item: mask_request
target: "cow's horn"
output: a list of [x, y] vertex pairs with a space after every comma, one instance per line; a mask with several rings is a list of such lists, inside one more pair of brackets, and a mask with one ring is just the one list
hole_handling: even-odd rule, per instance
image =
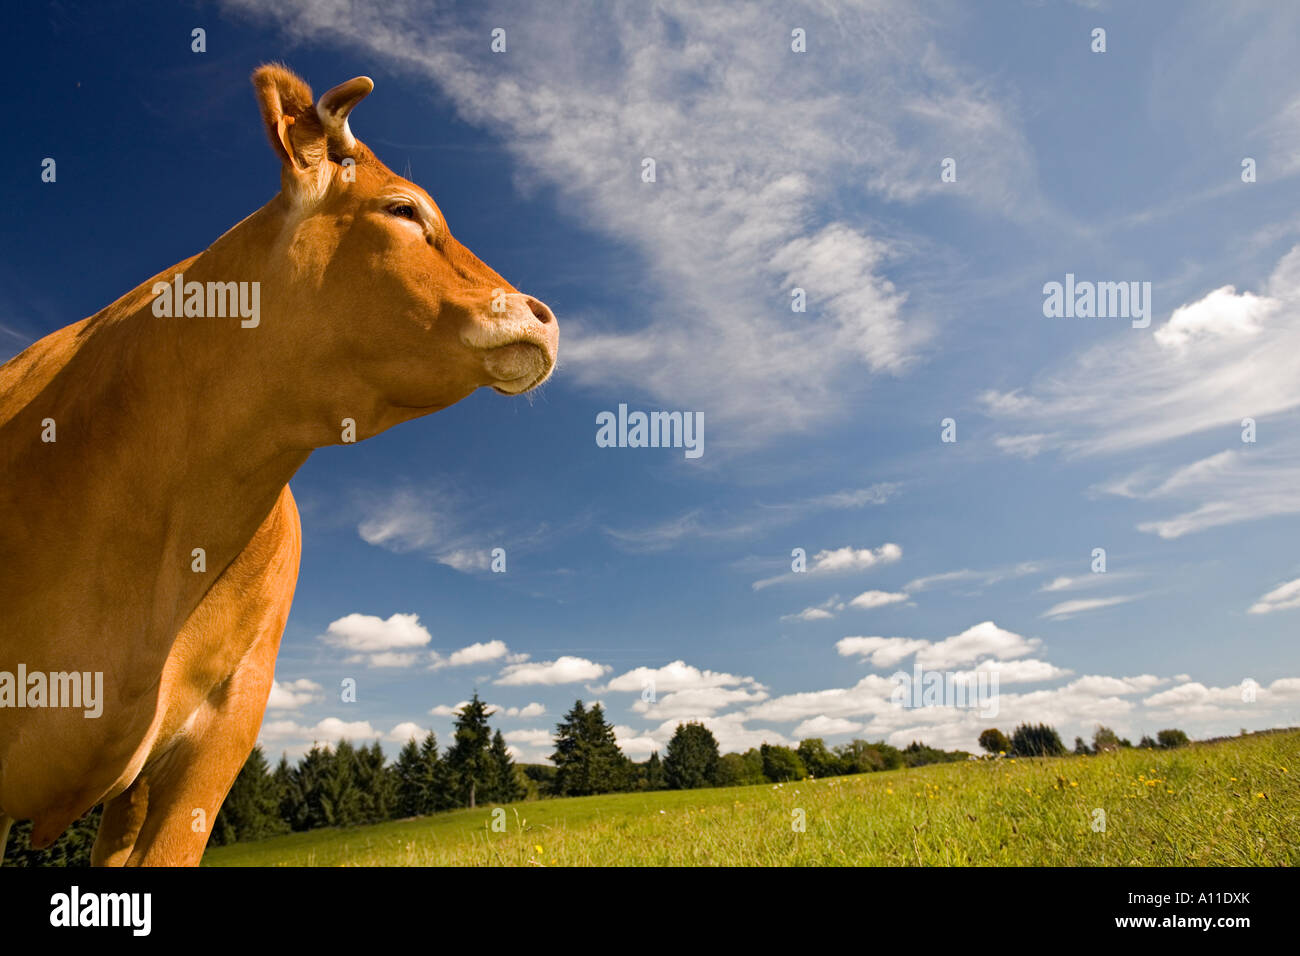
[[334, 87], [321, 95], [315, 109], [329, 141], [342, 147], [343, 151], [350, 151], [356, 146], [356, 141], [351, 132], [348, 123], [349, 112], [374, 89], [374, 82], [367, 76], [358, 76]]

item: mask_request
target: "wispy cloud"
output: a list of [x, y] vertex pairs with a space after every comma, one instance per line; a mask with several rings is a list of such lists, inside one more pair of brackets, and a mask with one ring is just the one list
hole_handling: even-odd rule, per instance
[[1278, 586], [1265, 594], [1247, 610], [1249, 614], [1265, 614], [1280, 610], [1292, 609], [1300, 606], [1300, 577]]
[[710, 510], [708, 519], [702, 509], [697, 509], [648, 527], [637, 529], [620, 529], [606, 528], [605, 532], [621, 544], [631, 549], [651, 551], [669, 548], [687, 540], [729, 540], [742, 539], [779, 528], [819, 513], [840, 510], [856, 510], [867, 506], [885, 504], [899, 489], [898, 483], [878, 483], [868, 487], [824, 494], [777, 504], [757, 503], [745, 509]]
[[[636, 249], [673, 301], [644, 311], [640, 329], [602, 321], [567, 327], [568, 378], [597, 388], [636, 387], [678, 407], [693, 406], [730, 425], [730, 438], [760, 441], [843, 411], [842, 390], [864, 371], [894, 375], [915, 362], [930, 332], [926, 316], [907, 311], [907, 295], [888, 278], [889, 265], [903, 249], [881, 230], [828, 211], [851, 198], [832, 184], [850, 183], [882, 200], [905, 204], [945, 192], [995, 212], [1031, 204], [1036, 181], [1024, 137], [987, 83], [978, 81], [940, 52], [946, 21], [891, 0], [804, 9], [799, 20], [809, 36], [808, 53], [792, 53], [789, 23], [775, 2], [704, 8], [684, 0], [668, 0], [649, 11], [606, 5], [465, 8], [453, 25], [431, 4], [405, 3], [378, 8], [359, 2], [287, 2], [267, 8], [250, 0], [227, 0], [227, 7], [276, 21], [294, 39], [343, 44], [437, 83], [468, 120], [499, 133], [526, 177], [554, 185], [588, 224]], [[956, 150], [978, 175], [941, 183], [938, 162]], [[509, 52], [491, 57], [484, 39], [499, 22], [509, 23]], [[791, 289], [806, 289], [808, 311], [791, 313]], [[876, 37], [869, 57], [840, 37]], [[656, 160], [656, 182], [641, 181], [645, 157]], [[353, 126], [364, 141], [366, 128], [359, 116]]]
[[1138, 529], [1166, 539], [1174, 539], [1211, 528], [1280, 515], [1300, 513], [1300, 444], [1288, 439], [1273, 442], [1269, 448], [1229, 449], [1164, 472], [1152, 466], [1146, 466], [1132, 473], [1097, 486], [1097, 492], [1153, 502], [1192, 502], [1195, 506], [1170, 517], [1148, 520], [1138, 524]]
[[1137, 599], [1135, 595], [1102, 598], [1084, 599], [1076, 599], [1058, 603], [1047, 610], [1041, 617], [1053, 619], [1064, 619], [1082, 613], [1122, 604]]
[[983, 586], [991, 585], [1005, 580], [1014, 579], [1037, 573], [1043, 570], [1042, 562], [1030, 561], [988, 570], [979, 570], [966, 568], [919, 577], [908, 582], [905, 586], [905, 590], [910, 593], [953, 584], [974, 583]]
[[1010, 452], [1056, 448], [1069, 455], [1109, 454], [1146, 447], [1212, 429], [1221, 429], [1226, 439], [1239, 431], [1243, 415], [1259, 419], [1300, 409], [1300, 245], [1282, 257], [1261, 292], [1240, 291], [1228, 284], [1174, 310], [1167, 321], [1148, 330], [1126, 328], [1098, 347], [1085, 351], [1026, 389], [990, 390], [981, 395], [985, 408], [994, 419], [1026, 422], [1033, 433], [999, 438], [998, 443]]
[[508, 546], [507, 552], [530, 547], [541, 539], [547, 531], [545, 525], [524, 530], [509, 530], [494, 525], [483, 516], [483, 508], [446, 489], [426, 486], [422, 488], [400, 487], [390, 491], [359, 495], [359, 507], [363, 515], [357, 526], [358, 535], [369, 544], [400, 554], [419, 553], [431, 557], [439, 563], [463, 573], [490, 571], [494, 548]]
[[903, 553], [901, 547], [890, 541], [876, 548], [856, 548], [849, 546], [821, 550], [812, 555], [803, 571], [797, 572], [793, 571], [780, 575], [756, 581], [751, 585], [754, 590], [760, 590], [773, 584], [801, 579], [805, 575], [822, 577], [869, 570], [900, 560]]

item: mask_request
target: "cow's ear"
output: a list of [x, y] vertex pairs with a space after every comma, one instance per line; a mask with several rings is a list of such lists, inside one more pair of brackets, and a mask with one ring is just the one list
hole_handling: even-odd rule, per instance
[[262, 65], [253, 73], [252, 77], [264, 125], [272, 147], [284, 166], [285, 172], [296, 176], [313, 170], [327, 159], [328, 149], [325, 129], [316, 111], [310, 87], [299, 77], [281, 64]]

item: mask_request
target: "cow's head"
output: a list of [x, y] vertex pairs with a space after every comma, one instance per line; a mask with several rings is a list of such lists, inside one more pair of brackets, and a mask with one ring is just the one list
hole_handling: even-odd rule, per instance
[[294, 330], [293, 348], [305, 361], [297, 366], [326, 377], [325, 387], [338, 391], [338, 407], [357, 402], [371, 433], [398, 421], [452, 404], [484, 385], [510, 395], [526, 392], [547, 379], [556, 364], [558, 337], [557, 319], [544, 303], [520, 292], [453, 237], [436, 204], [422, 188], [391, 171], [349, 131], [348, 114], [374, 88], [371, 79], [357, 76], [314, 99], [307, 84], [284, 67], [273, 64], [261, 67], [252, 75], [266, 131], [282, 166], [281, 193], [273, 205], [281, 217], [269, 264], [284, 281], [273, 294], [294, 297], [293, 308], [303, 324]]

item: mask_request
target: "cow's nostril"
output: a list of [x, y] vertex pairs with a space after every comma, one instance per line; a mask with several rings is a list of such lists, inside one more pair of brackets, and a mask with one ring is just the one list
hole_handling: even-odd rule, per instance
[[542, 324], [548, 324], [554, 321], [554, 316], [551, 310], [546, 304], [530, 296], [526, 299], [532, 312]]

